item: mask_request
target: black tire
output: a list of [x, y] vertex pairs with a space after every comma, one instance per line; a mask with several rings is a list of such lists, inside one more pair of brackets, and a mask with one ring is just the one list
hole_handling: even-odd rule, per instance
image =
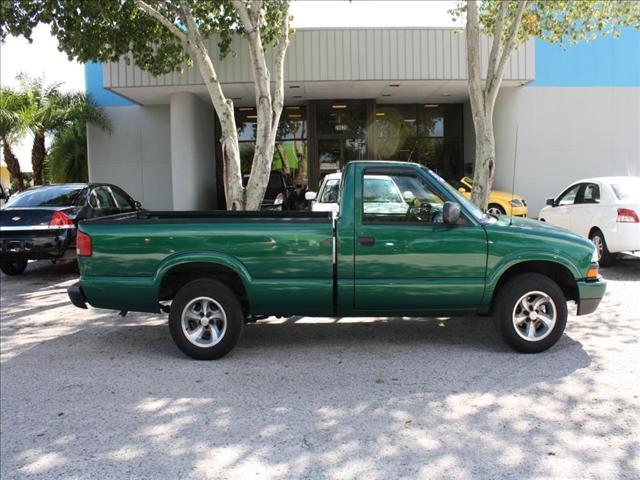
[[[501, 288], [496, 299], [494, 310], [494, 320], [496, 328], [507, 344], [515, 350], [524, 353], [537, 353], [546, 350], [555, 344], [561, 337], [565, 329], [567, 318], [567, 301], [560, 287], [549, 277], [535, 273], [528, 273], [518, 275], [508, 280]], [[540, 312], [544, 314], [550, 314], [548, 307], [555, 308], [556, 319], [553, 325], [546, 333], [541, 319], [533, 320], [534, 334], [540, 334], [540, 340], [526, 340], [518, 333], [518, 329], [514, 323], [514, 313], [523, 314], [522, 310], [518, 310], [521, 299], [529, 292], [541, 292], [552, 300], [552, 304], [544, 305]], [[529, 320], [522, 321], [523, 330], [519, 330], [524, 336], [528, 323], [533, 323], [528, 315]], [[535, 310], [536, 317], [540, 314]], [[528, 298], [537, 298], [535, 295]]]
[[[172, 302], [169, 317], [169, 326], [171, 335], [174, 341], [183, 353], [197, 360], [208, 360], [219, 359], [231, 351], [240, 338], [244, 322], [243, 310], [234, 292], [224, 284], [216, 280], [208, 279], [201, 279], [189, 282], [178, 291]], [[219, 340], [212, 346], [197, 346], [189, 340], [182, 326], [182, 316], [188, 306], [200, 297], [206, 297], [219, 305], [226, 319], [226, 326], [222, 332]], [[205, 326], [203, 342], [212, 339], [211, 326]], [[199, 328], [198, 322], [194, 322], [193, 329]], [[207, 327], [209, 330], [209, 337], [205, 339]]]
[[[608, 249], [604, 235], [599, 229], [594, 229], [590, 234], [589, 238], [596, 247], [599, 257], [598, 261], [599, 265], [605, 267], [609, 266], [613, 264], [616, 258], [615, 254], [610, 253]], [[601, 242], [601, 251], [598, 247], [598, 242]]]
[[19, 261], [7, 262], [0, 262], [0, 270], [4, 273], [9, 276], [15, 276], [23, 274], [27, 266], [28, 262], [27, 260], [17, 260]]
[[495, 211], [494, 213], [501, 215], [505, 215], [506, 213], [505, 209], [503, 207], [498, 204], [492, 203], [488, 205], [488, 209], [487, 210], [489, 211], [493, 209]]

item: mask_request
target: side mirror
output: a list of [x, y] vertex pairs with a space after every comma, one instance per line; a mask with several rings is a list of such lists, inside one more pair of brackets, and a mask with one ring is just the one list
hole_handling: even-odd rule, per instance
[[456, 224], [460, 216], [460, 205], [456, 202], [446, 201], [443, 206], [443, 219], [444, 223], [451, 224]]
[[317, 196], [317, 192], [309, 191], [308, 190], [305, 194], [305, 200], [309, 201], [313, 201], [315, 200]]
[[408, 203], [410, 203], [414, 201], [416, 197], [412, 191], [406, 190], [408, 191], [403, 192], [403, 199]]
[[546, 201], [546, 205], [554, 207], [556, 206], [555, 199], [553, 198], [547, 198]]

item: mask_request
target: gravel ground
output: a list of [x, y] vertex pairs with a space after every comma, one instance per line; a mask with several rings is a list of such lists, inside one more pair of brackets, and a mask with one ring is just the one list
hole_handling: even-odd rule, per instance
[[240, 344], [228, 357], [216, 362], [197, 362], [184, 357], [171, 342], [165, 316], [131, 314], [123, 319], [112, 311], [74, 309], [67, 300], [65, 289], [78, 275], [71, 266], [31, 263], [25, 276], [18, 278], [1, 277], [0, 477], [4, 480], [15, 478], [210, 478], [214, 479], [283, 478], [389, 479], [404, 478], [640, 478], [639, 379], [640, 259], [628, 258], [603, 273], [610, 281], [605, 299], [595, 315], [570, 317], [565, 337], [550, 351], [536, 355], [520, 355], [508, 350], [494, 334], [489, 319], [476, 317], [449, 319], [270, 319], [247, 327]]

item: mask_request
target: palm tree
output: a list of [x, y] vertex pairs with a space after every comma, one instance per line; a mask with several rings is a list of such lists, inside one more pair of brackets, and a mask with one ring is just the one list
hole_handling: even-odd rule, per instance
[[24, 122], [24, 111], [26, 107], [26, 100], [24, 95], [10, 88], [2, 87], [0, 90], [0, 139], [2, 142], [3, 156], [15, 187], [20, 191], [24, 190], [24, 180], [18, 159], [14, 153], [12, 148], [12, 144], [20, 139], [24, 134], [26, 130], [26, 126]]
[[42, 79], [31, 79], [25, 76], [19, 76], [21, 81], [28, 104], [25, 114], [25, 122], [33, 134], [32, 161], [34, 184], [42, 184], [44, 180], [44, 167], [47, 154], [45, 139], [48, 134], [56, 135], [78, 123], [84, 124], [90, 121], [105, 130], [110, 130], [110, 122], [103, 110], [84, 94], [75, 92], [69, 93], [60, 91], [60, 83], [45, 85]]
[[86, 125], [79, 122], [57, 133], [53, 140], [47, 156], [45, 168], [48, 181], [52, 183], [81, 182], [86, 182], [88, 178], [87, 149], [87, 144]]

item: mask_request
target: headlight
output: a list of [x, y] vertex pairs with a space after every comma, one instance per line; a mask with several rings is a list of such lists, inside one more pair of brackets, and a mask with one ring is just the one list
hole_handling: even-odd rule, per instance
[[519, 207], [523, 206], [522, 202], [518, 199], [512, 199], [514, 200], [510, 200], [509, 204], [510, 203], [512, 207]]
[[284, 197], [283, 193], [279, 193], [274, 200], [274, 205], [282, 205], [284, 201]]

